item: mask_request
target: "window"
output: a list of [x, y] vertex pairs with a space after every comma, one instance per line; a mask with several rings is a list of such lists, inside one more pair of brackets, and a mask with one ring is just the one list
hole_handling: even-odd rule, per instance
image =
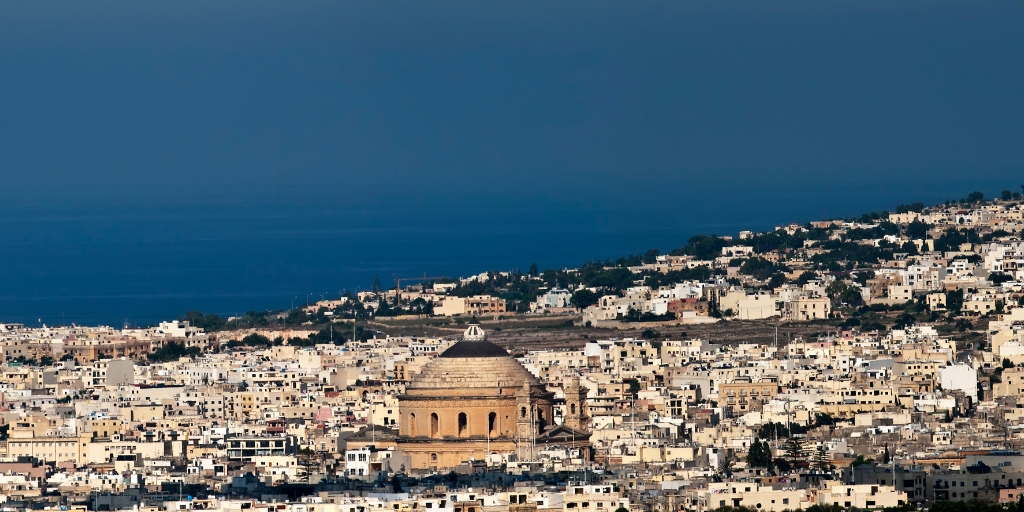
[[[432, 413], [430, 417], [430, 433], [431, 437], [438, 437], [439, 433], [439, 419], [437, 413]], [[436, 460], [436, 453], [434, 456], [435, 458], [432, 460]]]
[[496, 426], [496, 420], [497, 416], [495, 412], [491, 412], [488, 416], [488, 431], [490, 435], [497, 435]]
[[408, 423], [409, 423], [408, 428], [408, 435], [414, 437], [416, 436], [416, 417], [415, 413], [410, 413]]

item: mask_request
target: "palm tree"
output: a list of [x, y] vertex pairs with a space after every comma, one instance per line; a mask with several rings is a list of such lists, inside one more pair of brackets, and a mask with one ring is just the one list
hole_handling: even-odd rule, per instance
[[731, 477], [733, 472], [733, 462], [730, 458], [726, 457], [721, 460], [718, 466], [718, 473], [727, 477]]

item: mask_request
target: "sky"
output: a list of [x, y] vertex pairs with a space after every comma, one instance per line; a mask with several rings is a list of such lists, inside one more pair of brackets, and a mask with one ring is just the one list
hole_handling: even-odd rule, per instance
[[[1024, 4], [1017, 2], [531, 2], [118, 2], [8, 2], [0, 12], [0, 224], [8, 233], [0, 264], [0, 295], [16, 300], [51, 285], [21, 278], [21, 273], [60, 273], [84, 261], [75, 274], [109, 265], [120, 247], [137, 247], [133, 257], [145, 261], [172, 242], [216, 233], [216, 241], [230, 240], [233, 225], [251, 252], [277, 244], [346, 240], [346, 232], [308, 233], [320, 223], [376, 233], [330, 249], [347, 262], [353, 246], [380, 245], [386, 253], [402, 250], [402, 236], [439, 246], [458, 237], [460, 252], [483, 246], [479, 268], [506, 263], [494, 234], [514, 238], [550, 265], [573, 265], [583, 254], [679, 247], [691, 233], [712, 230], [727, 232], [893, 208], [901, 202], [953, 200], [979, 189], [989, 196], [1024, 184]], [[103, 281], [112, 290], [142, 286], [142, 282], [115, 276]], [[359, 268], [371, 272], [376, 256], [359, 253]], [[561, 237], [551, 233], [591, 233], [591, 237]], [[224, 255], [213, 268], [240, 257]]]
[[254, 198], [332, 202], [337, 198], [452, 196], [618, 198], [623, 186], [662, 200], [677, 198], [687, 189], [723, 183], [735, 188], [819, 180], [833, 183], [835, 173], [858, 184], [894, 177], [906, 187], [922, 179], [966, 186], [1015, 174], [1022, 165], [1024, 6], [1017, 2], [559, 2], [103, 2], [51, 4], [9, 2], [0, 14], [0, 65], [4, 69], [1, 149], [9, 188], [27, 201], [131, 201], [131, 197], [175, 203], [193, 197], [246, 201]]

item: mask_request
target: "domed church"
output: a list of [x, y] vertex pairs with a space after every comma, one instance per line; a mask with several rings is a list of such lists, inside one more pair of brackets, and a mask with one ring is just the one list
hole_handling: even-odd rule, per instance
[[539, 450], [557, 446], [580, 450], [582, 457], [589, 457], [589, 433], [582, 431], [586, 392], [575, 378], [567, 383], [564, 425], [553, 426], [555, 395], [504, 349], [486, 340], [486, 335], [479, 325], [471, 324], [461, 339], [432, 361], [409, 383], [404, 394], [399, 396], [400, 426], [397, 446], [409, 459], [412, 469], [450, 468], [471, 459], [484, 460], [488, 454], [516, 453], [519, 459], [532, 459]]

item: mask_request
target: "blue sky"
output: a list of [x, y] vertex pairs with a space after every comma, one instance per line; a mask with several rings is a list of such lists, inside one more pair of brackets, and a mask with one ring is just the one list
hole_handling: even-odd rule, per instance
[[4, 71], [0, 143], [8, 185], [25, 201], [126, 201], [139, 196], [173, 202], [207, 194], [220, 200], [325, 201], [440, 195], [451, 198], [608, 200], [626, 189], [666, 201], [695, 186], [714, 192], [807, 180], [869, 187], [880, 178], [930, 194], [998, 183], [1022, 169], [1024, 7], [1015, 2], [315, 2], [248, 2], [102, 3], [8, 3], [0, 14], [0, 64]]

